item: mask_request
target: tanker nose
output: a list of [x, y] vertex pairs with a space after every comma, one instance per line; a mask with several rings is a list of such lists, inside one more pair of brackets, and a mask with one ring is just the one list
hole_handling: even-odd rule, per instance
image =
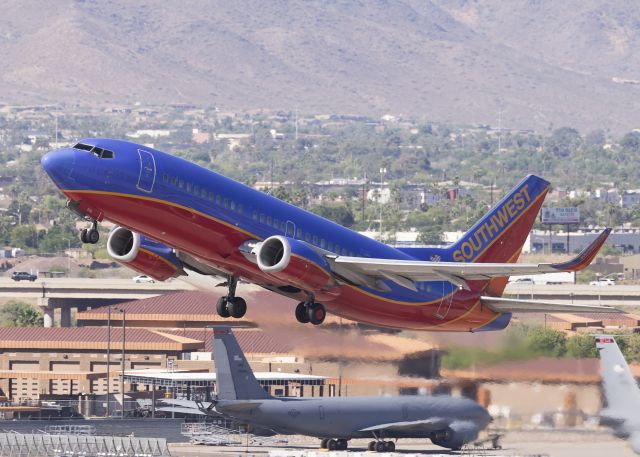
[[42, 167], [59, 188], [63, 189], [66, 188], [69, 182], [75, 166], [76, 156], [76, 151], [71, 148], [63, 148], [49, 152], [42, 157], [41, 162]]

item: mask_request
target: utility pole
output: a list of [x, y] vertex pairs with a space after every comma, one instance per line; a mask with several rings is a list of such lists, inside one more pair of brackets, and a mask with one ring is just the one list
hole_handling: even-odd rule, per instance
[[125, 353], [126, 341], [126, 310], [120, 308], [118, 309], [122, 314], [122, 344], [121, 367], [121, 391], [122, 413], [122, 420], [125, 416], [125, 393], [124, 386], [125, 364], [125, 359], [126, 351]]
[[111, 306], [108, 306], [107, 339], [107, 363], [106, 367], [107, 371], [107, 386], [106, 393], [107, 391], [106, 416], [110, 418], [110, 356], [111, 334]]
[[379, 199], [380, 211], [379, 224], [380, 240], [382, 243], [382, 239], [383, 233], [382, 231], [383, 227], [383, 208], [381, 200], [382, 198], [383, 176], [387, 171], [388, 170], [384, 167], [380, 169], [380, 186]]

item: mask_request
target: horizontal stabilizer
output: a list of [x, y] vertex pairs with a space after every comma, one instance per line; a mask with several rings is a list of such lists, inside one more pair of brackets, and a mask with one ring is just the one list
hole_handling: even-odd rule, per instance
[[592, 305], [576, 305], [569, 303], [562, 303], [546, 301], [532, 300], [523, 300], [512, 298], [488, 297], [480, 297], [480, 301], [482, 305], [495, 311], [501, 313], [618, 313], [621, 311], [610, 306]]
[[616, 313], [621, 311], [613, 307], [597, 305], [579, 305], [545, 301], [528, 300], [483, 296], [480, 303], [494, 311], [502, 313], [554, 313], [558, 312], [567, 313]]
[[404, 421], [380, 424], [378, 425], [372, 426], [359, 430], [361, 432], [380, 432], [387, 431], [406, 432], [419, 431], [428, 432], [443, 429], [448, 425], [448, 421], [441, 418], [429, 418], [429, 419], [410, 421]]

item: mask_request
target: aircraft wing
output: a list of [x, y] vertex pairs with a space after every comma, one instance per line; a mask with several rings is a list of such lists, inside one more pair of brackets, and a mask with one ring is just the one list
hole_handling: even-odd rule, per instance
[[422, 420], [393, 422], [381, 424], [365, 428], [358, 430], [361, 432], [379, 432], [384, 431], [407, 432], [405, 433], [414, 432], [418, 432], [420, 431], [428, 433], [428, 432], [441, 430], [447, 427], [449, 423], [446, 419], [440, 418], [431, 418]]
[[201, 415], [206, 416], [210, 414], [208, 414], [196, 408], [196, 409], [188, 407], [180, 407], [169, 406], [165, 407], [161, 407], [155, 409], [158, 411], [171, 412], [186, 414]]
[[526, 264], [520, 263], [478, 263], [456, 262], [440, 262], [398, 259], [386, 259], [340, 256], [328, 254], [326, 256], [333, 264], [335, 272], [361, 285], [374, 285], [378, 279], [387, 279], [412, 290], [416, 290], [414, 281], [448, 281], [464, 289], [470, 289], [466, 281], [473, 280], [485, 280], [497, 277], [505, 277], [516, 275], [536, 274], [563, 271], [578, 271], [589, 265], [607, 238], [611, 230], [607, 228], [588, 246], [574, 258], [567, 262], [557, 263]]
[[609, 306], [593, 305], [580, 305], [546, 301], [528, 300], [483, 296], [481, 296], [481, 303], [494, 311], [503, 313], [508, 312], [524, 313], [522, 312], [535, 313], [614, 313], [621, 312], [617, 309]]

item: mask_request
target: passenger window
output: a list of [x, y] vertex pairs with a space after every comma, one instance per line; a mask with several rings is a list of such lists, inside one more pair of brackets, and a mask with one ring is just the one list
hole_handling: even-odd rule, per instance
[[192, 187], [192, 183], [191, 182], [187, 182], [186, 187], [187, 192], [191, 192]]
[[309, 235], [311, 234], [307, 232], [306, 234], [305, 232], [305, 240], [306, 242], [310, 242], [311, 236]]
[[235, 201], [232, 200], [230, 204], [230, 208], [235, 211], [236, 207], [236, 205]]
[[198, 195], [199, 193], [199, 187], [196, 183], [196, 185], [194, 185], [194, 194]]
[[178, 180], [177, 176], [173, 176], [171, 179], [171, 181], [172, 185], [176, 185]]
[[252, 213], [252, 216], [253, 220], [258, 220], [258, 214], [256, 210], [255, 209]]
[[180, 189], [184, 188], [184, 181], [185, 180], [181, 179], [179, 181], [179, 188], [182, 188]]
[[267, 223], [270, 227], [271, 226], [273, 221], [271, 216], [269, 216], [271, 215], [267, 216]]
[[320, 241], [320, 247], [324, 249], [326, 248], [326, 244], [325, 239], [322, 238]]
[[340, 255], [340, 248], [338, 244], [336, 244], [335, 247], [335, 251], [334, 251], [336, 254]]
[[226, 208], [230, 207], [229, 206], [229, 200], [228, 198], [224, 198], [223, 202], [223, 206]]
[[303, 235], [303, 233], [302, 229], [298, 228], [296, 232], [296, 236], [298, 239], [302, 239]]
[[214, 195], [211, 191], [210, 193], [209, 191], [208, 196], [209, 201], [213, 202], [214, 200]]
[[312, 244], [317, 246], [318, 244], [318, 237], [317, 235], [313, 235], [313, 242]]
[[347, 249], [343, 247], [342, 250], [342, 254], [343, 256], [347, 256]]
[[286, 223], [283, 221], [280, 222], [280, 227], [281, 231], [286, 232]]
[[277, 229], [277, 227], [278, 229], [280, 224], [279, 220], [280, 219], [274, 218], [273, 225], [273, 227]]
[[333, 243], [334, 242], [330, 241], [328, 243], [328, 250], [333, 252]]
[[260, 223], [264, 224], [265, 222], [265, 215], [261, 213], [260, 216]]
[[237, 210], [239, 213], [243, 213], [243, 209], [244, 209], [242, 204], [238, 204]]
[[164, 182], [168, 182], [169, 181], [169, 177], [167, 173], [163, 173], [163, 180]]
[[201, 193], [201, 197], [206, 199], [207, 197], [207, 192], [205, 188], [202, 188]]
[[222, 200], [220, 195], [216, 195], [216, 203], [219, 205], [221, 205], [221, 202]]

